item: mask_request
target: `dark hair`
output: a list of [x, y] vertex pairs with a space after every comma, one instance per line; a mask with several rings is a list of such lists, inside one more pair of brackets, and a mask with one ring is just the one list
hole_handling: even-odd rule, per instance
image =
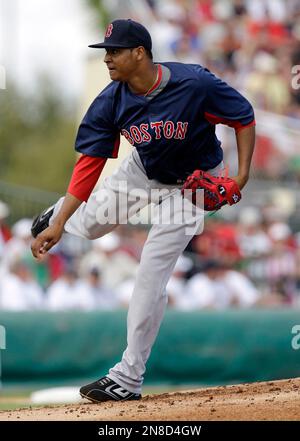
[[151, 60], [153, 60], [153, 55], [151, 50], [147, 49], [145, 49], [146, 53]]

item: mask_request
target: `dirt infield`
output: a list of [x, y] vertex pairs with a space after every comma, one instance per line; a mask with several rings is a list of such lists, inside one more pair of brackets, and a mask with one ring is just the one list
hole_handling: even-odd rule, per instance
[[168, 393], [157, 395], [146, 396], [140, 401], [119, 403], [111, 402], [100, 404], [92, 404], [83, 400], [81, 404], [72, 405], [50, 406], [35, 408], [28, 408], [11, 411], [0, 411], [0, 420], [16, 421], [29, 420], [43, 421], [48, 420], [69, 420], [77, 421], [84, 420], [107, 421], [125, 420], [130, 421], [144, 421], [148, 420], [157, 421], [178, 421], [182, 420], [189, 421], [195, 420], [199, 421], [218, 420], [216, 421], [233, 420], [300, 420], [300, 378], [292, 379], [201, 389], [190, 391]]

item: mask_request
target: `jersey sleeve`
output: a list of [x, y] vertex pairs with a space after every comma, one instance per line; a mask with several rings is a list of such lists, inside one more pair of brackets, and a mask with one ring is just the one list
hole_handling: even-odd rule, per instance
[[120, 134], [113, 122], [112, 100], [107, 93], [102, 93], [94, 100], [83, 119], [79, 127], [75, 143], [75, 149], [76, 151], [85, 155], [96, 157], [111, 158], [116, 158], [118, 155], [120, 140]]
[[82, 201], [87, 201], [90, 195], [98, 180], [108, 158], [94, 157], [82, 155], [77, 161], [75, 165], [71, 179], [67, 191], [78, 199]]
[[255, 124], [255, 120], [253, 108], [247, 99], [236, 90], [207, 70], [205, 70], [205, 79], [206, 95], [204, 116], [211, 124], [215, 125], [220, 123], [230, 126], [238, 131], [244, 128], [256, 125]]

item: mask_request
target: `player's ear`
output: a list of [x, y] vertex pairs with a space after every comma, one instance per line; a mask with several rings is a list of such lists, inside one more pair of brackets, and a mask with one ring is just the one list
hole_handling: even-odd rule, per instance
[[140, 47], [135, 48], [135, 52], [136, 58], [137, 61], [141, 61], [145, 56], [146, 55], [145, 48], [142, 46], [138, 46]]

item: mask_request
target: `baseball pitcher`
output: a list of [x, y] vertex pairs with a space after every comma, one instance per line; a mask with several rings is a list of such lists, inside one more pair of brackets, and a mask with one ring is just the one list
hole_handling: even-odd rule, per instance
[[[204, 200], [203, 209], [196, 210], [192, 233], [187, 234], [188, 217], [184, 217], [182, 222], [156, 222], [152, 225], [143, 250], [128, 313], [127, 346], [120, 361], [103, 377], [80, 388], [81, 395], [95, 402], [140, 399], [146, 364], [159, 329], [167, 301], [166, 286], [178, 258], [201, 225], [205, 212], [219, 209], [225, 204], [234, 205], [241, 199], [241, 191], [247, 182], [255, 140], [255, 120], [252, 106], [241, 94], [200, 65], [171, 62], [154, 63], [152, 56], [152, 43], [150, 33], [140, 24], [131, 20], [115, 20], [107, 27], [104, 42], [89, 46], [93, 48], [103, 48], [107, 51], [104, 59], [112, 81], [94, 100], [83, 119], [78, 131], [75, 148], [81, 155], [75, 166], [66, 195], [35, 219], [32, 228], [32, 254], [39, 259], [58, 242], [64, 232], [94, 240], [113, 230], [117, 225], [130, 219], [136, 199], [120, 197], [139, 189], [143, 191], [139, 201], [140, 209], [152, 202], [163, 212], [170, 209], [170, 198], [174, 200], [170, 215], [175, 216], [183, 209], [191, 213], [196, 205], [197, 195], [201, 189]], [[215, 127], [218, 123], [227, 125], [235, 129], [238, 160], [238, 171], [236, 176], [230, 178], [223, 170], [223, 153], [220, 140], [216, 137]], [[133, 148], [131, 153], [111, 176], [104, 180], [97, 191], [92, 192], [108, 158], [117, 158], [120, 135], [124, 135]], [[114, 220], [107, 222], [106, 213], [112, 213]], [[186, 198], [186, 191], [192, 196]]]

